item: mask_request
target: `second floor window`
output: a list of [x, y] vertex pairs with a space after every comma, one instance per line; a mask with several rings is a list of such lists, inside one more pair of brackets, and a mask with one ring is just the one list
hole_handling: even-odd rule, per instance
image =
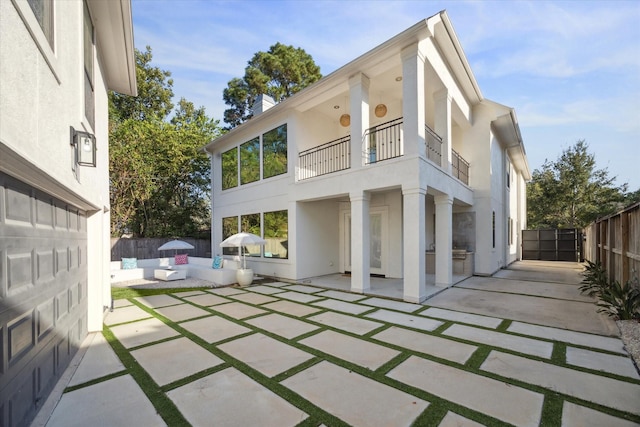
[[84, 4], [84, 28], [83, 41], [85, 82], [84, 86], [85, 90], [85, 116], [89, 123], [95, 130], [95, 111], [94, 88], [94, 47], [95, 43], [94, 38], [94, 28], [86, 1]]
[[37, 20], [51, 48], [54, 49], [53, 28], [53, 0], [27, 0], [27, 1]]

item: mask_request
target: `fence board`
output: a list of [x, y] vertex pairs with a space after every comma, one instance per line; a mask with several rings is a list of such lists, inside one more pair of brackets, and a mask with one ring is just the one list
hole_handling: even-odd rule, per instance
[[[163, 256], [173, 256], [176, 251], [159, 251], [158, 248], [165, 243], [175, 239], [169, 238], [111, 238], [111, 261], [118, 261], [122, 258], [131, 258], [146, 259], [157, 258]], [[184, 241], [194, 246], [194, 249], [177, 251], [177, 253], [185, 253], [192, 256], [209, 258], [212, 256], [211, 251], [211, 239], [180, 238]]]

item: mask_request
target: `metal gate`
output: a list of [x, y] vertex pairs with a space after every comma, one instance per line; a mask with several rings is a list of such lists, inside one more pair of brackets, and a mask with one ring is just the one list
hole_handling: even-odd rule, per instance
[[568, 261], [579, 262], [582, 260], [582, 232], [578, 229], [550, 229], [546, 230], [522, 230], [522, 256], [524, 260]]
[[78, 348], [87, 331], [87, 241], [86, 214], [74, 207], [5, 174], [0, 173], [0, 426], [21, 426], [27, 424], [44, 402]]

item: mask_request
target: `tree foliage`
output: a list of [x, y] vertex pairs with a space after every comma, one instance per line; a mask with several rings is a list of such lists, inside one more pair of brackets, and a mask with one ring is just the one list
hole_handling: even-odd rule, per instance
[[620, 208], [625, 199], [626, 183], [619, 187], [615, 185], [616, 177], [610, 177], [607, 169], [596, 169], [595, 155], [588, 153], [588, 144], [583, 140], [578, 140], [575, 145], [563, 151], [560, 157], [555, 162], [545, 161], [541, 170], [534, 170], [531, 181], [527, 186], [528, 228], [583, 228], [599, 217], [611, 213]]
[[228, 82], [228, 86], [223, 92], [223, 98], [226, 104], [231, 107], [224, 112], [225, 122], [232, 128], [248, 120], [252, 115], [251, 108], [260, 94], [266, 94], [272, 97], [276, 102], [280, 102], [303, 89], [321, 78], [320, 67], [316, 65], [312, 57], [302, 49], [284, 45], [278, 42], [266, 52], [257, 52], [249, 62], [243, 78], [234, 78]]
[[139, 97], [130, 97], [116, 93], [110, 93], [110, 174], [111, 230], [113, 235], [119, 236], [126, 232], [141, 237], [166, 237], [193, 236], [210, 228], [210, 173], [209, 160], [200, 148], [220, 133], [218, 122], [208, 117], [203, 107], [198, 108], [183, 98], [179, 101], [172, 119], [166, 120], [174, 106], [171, 101], [173, 94], [170, 73], [151, 66], [151, 50], [148, 46], [145, 54], [136, 50], [138, 86]]

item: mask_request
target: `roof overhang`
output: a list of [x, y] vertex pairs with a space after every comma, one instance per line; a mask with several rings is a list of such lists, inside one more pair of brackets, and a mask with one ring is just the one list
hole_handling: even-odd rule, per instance
[[133, 29], [131, 0], [88, 0], [88, 4], [94, 23], [96, 34], [98, 51], [101, 59], [101, 69], [103, 70], [108, 88], [119, 93], [136, 96], [137, 90], [135, 52], [133, 36]]
[[494, 104], [506, 109], [507, 113], [499, 116], [491, 123], [491, 128], [494, 134], [503, 147], [507, 150], [515, 166], [519, 170], [526, 181], [531, 180], [531, 173], [529, 167], [525, 149], [517, 119], [516, 114], [514, 109], [495, 103]]

